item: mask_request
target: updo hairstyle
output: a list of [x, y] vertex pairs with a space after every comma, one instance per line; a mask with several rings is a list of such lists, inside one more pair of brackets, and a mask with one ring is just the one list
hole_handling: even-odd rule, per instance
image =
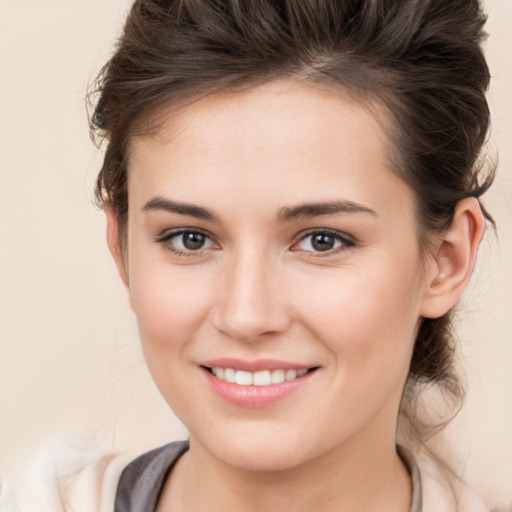
[[[336, 88], [363, 106], [382, 113], [390, 141], [390, 166], [411, 188], [415, 195], [420, 248], [426, 252], [432, 234], [441, 233], [450, 226], [457, 203], [467, 197], [479, 198], [492, 183], [494, 171], [481, 155], [489, 127], [489, 111], [485, 96], [489, 81], [489, 71], [481, 49], [485, 17], [477, 0], [136, 0], [132, 7], [113, 56], [100, 73], [93, 96], [95, 104], [91, 118], [91, 131], [97, 143], [106, 142], [104, 162], [96, 183], [96, 198], [99, 206], [107, 204], [117, 212], [120, 229], [120, 244], [125, 244], [128, 209], [127, 178], [130, 140], [133, 136], [148, 134], [153, 128], [151, 121], [162, 109], [180, 106], [215, 92], [250, 87], [285, 78]], [[432, 382], [460, 403], [463, 392], [453, 368], [454, 341], [451, 332], [451, 312], [438, 319], [423, 319], [416, 340], [402, 412], [403, 419], [412, 419], [417, 391]], [[420, 435], [418, 424], [410, 423], [412, 434]], [[492, 224], [492, 219], [482, 206], [483, 213]]]

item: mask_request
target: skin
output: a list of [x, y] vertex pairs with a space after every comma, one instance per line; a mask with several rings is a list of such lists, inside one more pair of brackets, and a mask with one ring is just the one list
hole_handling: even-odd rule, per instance
[[[387, 167], [388, 141], [381, 126], [368, 111], [341, 95], [283, 80], [246, 91], [205, 97], [167, 118], [157, 136], [132, 139], [129, 163], [129, 222], [125, 248], [119, 248], [116, 213], [107, 205], [107, 240], [129, 294], [130, 303], [136, 315], [146, 361], [161, 394], [190, 431], [190, 449], [179, 461], [165, 486], [158, 510], [323, 510], [408, 511], [410, 504], [410, 478], [395, 450], [396, 424], [401, 397], [408, 373], [415, 336], [422, 317], [438, 317], [453, 306], [467, 284], [484, 224], [477, 200], [469, 199], [459, 203], [451, 229], [435, 239], [433, 253], [425, 259], [421, 256], [413, 192]], [[272, 405], [256, 408], [241, 407], [225, 401], [210, 388], [200, 363], [222, 356], [246, 360], [275, 359], [318, 368], [305, 385]], [[307, 215], [282, 217], [298, 206], [342, 201], [365, 211], [311, 212]], [[188, 251], [176, 231], [185, 228], [207, 234], [204, 247]], [[330, 251], [315, 251], [310, 234], [328, 231], [341, 237]], [[208, 219], [162, 207], [162, 200], [205, 208], [214, 219]]]

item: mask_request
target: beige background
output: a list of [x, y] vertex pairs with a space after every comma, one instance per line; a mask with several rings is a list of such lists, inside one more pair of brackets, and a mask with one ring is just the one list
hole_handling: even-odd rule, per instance
[[[104, 243], [104, 218], [92, 205], [92, 185], [102, 157], [89, 142], [84, 100], [87, 84], [108, 56], [129, 0], [0, 0], [0, 472], [34, 451], [44, 440], [70, 430], [99, 439], [117, 449], [144, 449], [183, 435], [184, 430], [168, 411], [148, 377], [138, 349], [136, 328]], [[487, 0], [490, 38], [486, 48], [494, 78], [490, 98], [493, 115], [492, 145], [499, 150], [499, 177], [486, 202], [499, 224], [498, 240], [490, 232], [482, 246], [472, 286], [465, 296], [466, 305], [460, 318], [460, 334], [469, 390], [466, 408], [452, 426], [449, 435], [465, 455], [466, 475], [488, 499], [498, 500], [512, 494], [512, 105], [512, 61], [512, 0]]]

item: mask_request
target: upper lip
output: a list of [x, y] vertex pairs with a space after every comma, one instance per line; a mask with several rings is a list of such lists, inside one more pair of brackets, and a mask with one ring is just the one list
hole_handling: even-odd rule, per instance
[[305, 364], [279, 360], [271, 359], [245, 360], [234, 358], [219, 358], [206, 361], [200, 363], [200, 366], [211, 368], [231, 368], [237, 370], [252, 372], [256, 372], [266, 370], [271, 370], [282, 369], [286, 370], [291, 369], [297, 370], [304, 369], [309, 369], [317, 367], [318, 365]]

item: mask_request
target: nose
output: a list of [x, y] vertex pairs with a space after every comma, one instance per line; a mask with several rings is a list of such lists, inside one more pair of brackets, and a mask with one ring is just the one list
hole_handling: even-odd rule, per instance
[[213, 322], [216, 329], [233, 339], [249, 342], [282, 333], [288, 328], [291, 322], [291, 314], [284, 291], [280, 285], [281, 279], [279, 266], [269, 258], [251, 251], [247, 251], [243, 254], [234, 255], [222, 274], [221, 278], [223, 282], [219, 287], [216, 305], [213, 312]]

